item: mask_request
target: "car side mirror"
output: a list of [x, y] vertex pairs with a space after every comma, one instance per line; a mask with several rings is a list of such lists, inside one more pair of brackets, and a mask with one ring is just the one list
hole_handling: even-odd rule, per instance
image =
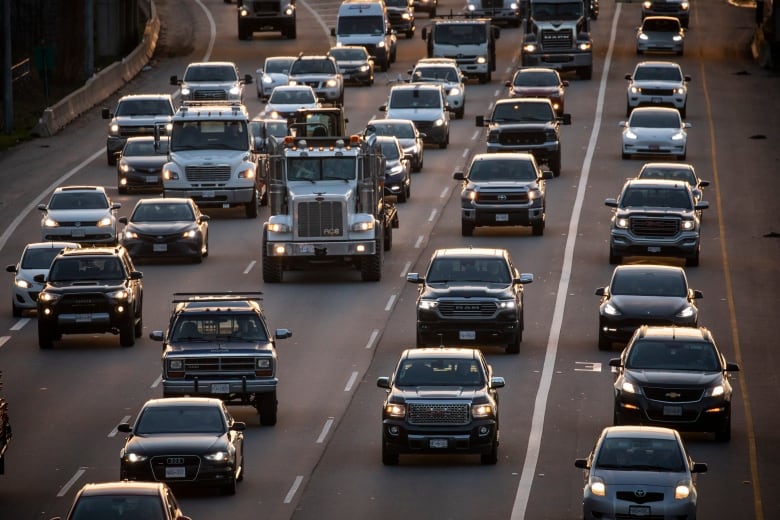
[[490, 384], [490, 388], [495, 389], [503, 388], [506, 385], [505, 380], [503, 377], [495, 376], [496, 377], [491, 377]]
[[154, 330], [156, 331], [151, 331], [148, 336], [150, 340], [159, 341], [163, 341], [163, 335], [164, 337], [163, 331], [159, 330]]
[[698, 210], [708, 209], [709, 208], [709, 204], [708, 201], [699, 201], [699, 202], [695, 204], [695, 209]]
[[111, 114], [110, 113], [109, 108], [104, 107], [103, 109], [102, 107], [101, 115], [103, 119], [109, 119], [111, 118]]
[[604, 296], [606, 293], [605, 287], [600, 287], [596, 289], [594, 294], [598, 296]]
[[331, 36], [335, 37], [336, 36], [336, 32], [335, 28], [331, 28], [330, 31]]
[[609, 366], [619, 368], [622, 366], [621, 359], [619, 358], [613, 358], [609, 360]]
[[732, 362], [728, 362], [726, 365], [726, 371], [731, 372], [735, 372], [740, 371], [740, 366], [736, 363]]
[[379, 388], [390, 389], [390, 386], [389, 377], [384, 376], [382, 377], [378, 377], [377, 380], [377, 385]]
[[706, 463], [694, 463], [691, 469], [691, 473], [706, 473], [708, 469], [708, 467]]
[[693, 289], [692, 294], [693, 299], [699, 299], [703, 298], [703, 294], [702, 291], [698, 290], [694, 290]]
[[274, 335], [275, 339], [286, 339], [292, 336], [292, 332], [288, 329], [284, 328], [278, 328], [277, 330], [276, 328]]
[[117, 427], [117, 431], [123, 433], [132, 433], [132, 428], [130, 424], [128, 423], [120, 423]]
[[6, 270], [8, 272], [14, 273], [18, 272], [18, 270], [16, 264], [10, 264], [12, 265], [7, 265]]
[[562, 84], [564, 87], [568, 87], [569, 85], [569, 81], [567, 80], [562, 80]]
[[625, 74], [625, 79], [630, 81], [632, 78], [632, 74], [628, 73], [630, 74]]
[[706, 187], [710, 185], [710, 182], [707, 180], [700, 180], [699, 183], [699, 187]]
[[475, 126], [480, 127], [486, 126], [485, 125], [485, 117], [482, 115], [477, 115], [475, 118]]
[[420, 276], [419, 273], [407, 273], [407, 277], [406, 278], [407, 282], [419, 284], [421, 284], [425, 282], [425, 280], [424, 276]]
[[515, 283], [525, 284], [529, 284], [533, 282], [533, 274], [531, 273], [521, 273], [519, 277], [515, 279]]
[[126, 225], [128, 224], [128, 218], [125, 216], [118, 218], [118, 222], [123, 224]]
[[588, 469], [588, 466], [587, 459], [583, 458], [577, 458], [574, 463], [575, 467], [583, 469]]
[[179, 83], [177, 76], [174, 75], [170, 77], [170, 84], [173, 85], [178, 85]]
[[141, 280], [143, 277], [143, 273], [139, 271], [132, 271], [130, 274], [130, 279], [133, 280]]
[[553, 179], [554, 175], [553, 171], [548, 168], [544, 167], [542, 168], [541, 169], [541, 176], [540, 178], [544, 180]]
[[230, 428], [230, 430], [237, 431], [242, 431], [246, 430], [246, 423], [241, 421], [234, 421]]
[[560, 116], [559, 121], [564, 125], [571, 125], [571, 114], [565, 113]]
[[617, 208], [618, 206], [617, 200], [614, 198], [606, 198], [604, 204], [609, 207]]

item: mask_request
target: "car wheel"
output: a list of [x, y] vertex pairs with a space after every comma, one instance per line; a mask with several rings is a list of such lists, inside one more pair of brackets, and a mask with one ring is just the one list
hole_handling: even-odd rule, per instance
[[472, 236], [475, 228], [474, 224], [470, 222], [463, 220], [462, 221], [461, 232], [462, 236]]
[[249, 202], [245, 204], [245, 214], [246, 218], [250, 218], [252, 219], [257, 218], [258, 212], [258, 208], [257, 193], [256, 190], [253, 194], [252, 198]]
[[237, 485], [235, 477], [231, 477], [228, 482], [221, 487], [221, 491], [223, 495], [231, 496], [236, 494], [236, 489]]
[[39, 348], [44, 349], [51, 349], [53, 345], [53, 339], [55, 334], [48, 330], [48, 325], [42, 320], [38, 319], [38, 338]]
[[493, 465], [497, 464], [498, 460], [498, 443], [494, 440], [491, 451], [487, 453], [481, 454], [481, 465]]
[[543, 218], [532, 224], [532, 235], [535, 236], [542, 236], [544, 233], [545, 223], [545, 219]]
[[410, 182], [406, 184], [405, 192], [406, 190], [406, 200], [408, 201], [411, 197], [411, 182]]
[[108, 152], [107, 153], [107, 162], [109, 166], [116, 166], [117, 162], [116, 156], [114, 153]]
[[562, 163], [561, 158], [562, 153], [560, 149], [550, 158], [550, 162], [549, 166], [553, 173], [554, 177], [559, 177], [562, 169], [561, 164]]
[[271, 426], [275, 425], [277, 421], [278, 405], [276, 392], [272, 392], [268, 393], [259, 393], [254, 395], [257, 402], [257, 410], [260, 416], [260, 424], [263, 426]]
[[731, 438], [731, 419], [730, 412], [728, 418], [724, 420], [719, 429], [715, 433], [715, 440], [719, 442], [729, 442]]
[[600, 351], [607, 351], [611, 350], [612, 346], [611, 340], [599, 331], [598, 336], [598, 347]]
[[143, 333], [143, 323], [142, 316], [141, 318], [140, 315], [138, 320], [134, 325], [134, 334], [135, 338], [139, 338], [142, 337]]
[[682, 161], [686, 160], [687, 153], [683, 153], [675, 156], [677, 160]]
[[134, 320], [127, 320], [119, 326], [119, 332], [120, 339], [119, 337], [120, 346], [125, 347], [131, 347], [135, 345], [135, 327]]
[[21, 317], [23, 313], [23, 309], [17, 306], [12, 301], [12, 316], [16, 318]]
[[620, 426], [621, 422], [620, 415], [616, 406], [613, 411], [613, 425], [616, 426]]
[[686, 118], [687, 114], [687, 102], [680, 110], [680, 116], [684, 119]]
[[699, 251], [698, 247], [695, 253], [695, 254], [691, 256], [686, 258], [685, 263], [686, 266], [691, 267], [695, 267], [699, 266], [700, 249]]
[[385, 442], [382, 442], [382, 461], [383, 465], [390, 466], [397, 466], [399, 463], [399, 454], [388, 447]]
[[510, 343], [506, 347], [505, 352], [508, 354], [519, 354], [520, 350], [520, 345], [522, 341], [522, 331], [520, 331]]
[[419, 330], [417, 330], [416, 335], [416, 347], [418, 348], [425, 347], [426, 345], [421, 336]]
[[622, 152], [621, 155], [621, 159], [626, 160], [631, 158], [631, 154], [625, 153], [627, 152]]
[[626, 117], [630, 117], [631, 111], [632, 113], [632, 108], [630, 104], [628, 102], [626, 105]]
[[609, 257], [609, 261], [610, 265], [617, 265], [621, 263], [622, 259], [623, 258], [619, 255], [615, 254], [613, 249], [611, 248], [610, 247]]
[[201, 250], [202, 257], [204, 258], [208, 257], [209, 253], [208, 236], [206, 234], [206, 238], [202, 247]]
[[384, 251], [389, 251], [392, 249], [393, 237], [392, 226], [387, 226], [385, 229], [383, 244]]
[[407, 200], [406, 190], [402, 185], [402, 190], [398, 193], [397, 197], [397, 201], [400, 203], [405, 203]]

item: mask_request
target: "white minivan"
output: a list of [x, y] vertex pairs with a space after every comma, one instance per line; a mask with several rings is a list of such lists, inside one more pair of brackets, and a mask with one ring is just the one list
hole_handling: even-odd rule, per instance
[[373, 58], [377, 68], [383, 71], [387, 71], [396, 58], [396, 48], [397, 36], [390, 24], [386, 7], [384, 0], [344, 0], [339, 9], [336, 27], [331, 30], [331, 35], [335, 37], [337, 46], [355, 45], [364, 46]]

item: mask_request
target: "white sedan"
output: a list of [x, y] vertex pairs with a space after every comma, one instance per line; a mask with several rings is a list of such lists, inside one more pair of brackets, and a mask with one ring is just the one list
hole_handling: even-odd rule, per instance
[[311, 108], [318, 108], [320, 105], [315, 92], [309, 85], [288, 85], [276, 87], [269, 98], [263, 113], [263, 117], [270, 118], [280, 118], [287, 119], [293, 116], [298, 109]]
[[263, 67], [256, 70], [256, 77], [257, 97], [267, 101], [275, 87], [288, 84], [288, 75], [291, 64], [296, 58], [292, 56], [276, 56], [272, 57], [267, 57]]
[[676, 108], [652, 107], [638, 107], [632, 111], [628, 121], [621, 121], [622, 131], [622, 158], [627, 159], [635, 155], [662, 155], [673, 156], [679, 160], [685, 160], [687, 147], [687, 128], [691, 127], [691, 123], [683, 122], [679, 112]]

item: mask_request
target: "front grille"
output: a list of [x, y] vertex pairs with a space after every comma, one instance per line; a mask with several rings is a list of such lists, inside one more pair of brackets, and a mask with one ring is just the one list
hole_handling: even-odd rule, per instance
[[544, 132], [532, 131], [514, 130], [510, 131], [506, 130], [502, 130], [498, 136], [500, 145], [543, 145], [546, 141], [546, 136]]
[[217, 90], [201, 89], [193, 91], [192, 96], [194, 100], [208, 101], [209, 100], [227, 100], [227, 92], [222, 89]]
[[471, 65], [476, 64], [477, 55], [446, 55], [445, 58], [455, 59], [460, 66], [467, 65]]
[[93, 227], [97, 226], [97, 221], [59, 221], [59, 227]]
[[65, 314], [69, 313], [76, 314], [105, 313], [109, 312], [110, 306], [105, 294], [101, 293], [81, 293], [77, 294], [64, 294], [57, 305], [59, 314]]
[[196, 183], [201, 182], [224, 182], [229, 180], [231, 175], [231, 170], [230, 166], [187, 166], [185, 169], [185, 173], [188, 181]]
[[120, 127], [120, 135], [124, 137], [145, 136], [154, 135], [155, 130], [154, 126], [128, 126], [124, 127]]
[[[154, 478], [158, 481], [165, 481], [169, 480], [180, 481], [192, 481], [196, 479], [200, 468], [200, 457], [193, 455], [159, 455], [152, 458], [150, 462]], [[169, 479], [166, 478], [166, 467], [185, 467], [185, 475], [183, 478]]]
[[674, 89], [668, 88], [652, 88], [646, 87], [640, 89], [640, 92], [645, 95], [658, 96], [670, 96], [674, 94]]
[[497, 302], [492, 300], [483, 301], [465, 300], [439, 300], [438, 310], [441, 316], [448, 318], [464, 318], [468, 319], [479, 318], [488, 318], [492, 317], [497, 313], [498, 307]]
[[637, 236], [650, 237], [673, 237], [679, 233], [680, 220], [678, 219], [647, 217], [630, 217], [630, 229], [633, 234]]
[[572, 49], [574, 44], [574, 38], [571, 29], [566, 29], [558, 31], [550, 29], [544, 29], [541, 33], [541, 41], [544, 51], [560, 49]]
[[671, 403], [697, 402], [702, 398], [703, 392], [703, 388], [685, 388], [663, 387], [656, 387], [644, 386], [642, 389], [646, 397], [652, 400]]
[[144, 234], [138, 233], [139, 239], [149, 242], [158, 243], [173, 243], [178, 242], [182, 234], [180, 233], [162, 235], [156, 234]]
[[629, 491], [618, 491], [616, 494], [617, 499], [620, 500], [627, 501], [639, 504], [643, 504], [651, 502], [659, 502], [664, 500], [664, 494], [661, 492], [647, 492], [641, 496], [638, 496], [635, 492]]
[[297, 204], [297, 220], [298, 224], [297, 233], [300, 238], [336, 238], [343, 237], [345, 233], [344, 226], [344, 212], [345, 208], [343, 203], [339, 201], [308, 201]]
[[416, 425], [464, 425], [470, 423], [469, 403], [455, 402], [429, 402], [425, 403], [408, 403], [408, 423]]
[[503, 0], [482, 0], [482, 7], [485, 9], [503, 9]]
[[241, 375], [254, 377], [256, 368], [256, 358], [252, 357], [200, 357], [196, 358], [188, 358], [184, 359], [184, 372], [188, 376], [218, 375], [227, 379]]
[[522, 192], [488, 191], [478, 191], [476, 197], [475, 202], [479, 203], [500, 205], [503, 204], [511, 205], [522, 204], [528, 204], [529, 200], [528, 193], [527, 191]]

